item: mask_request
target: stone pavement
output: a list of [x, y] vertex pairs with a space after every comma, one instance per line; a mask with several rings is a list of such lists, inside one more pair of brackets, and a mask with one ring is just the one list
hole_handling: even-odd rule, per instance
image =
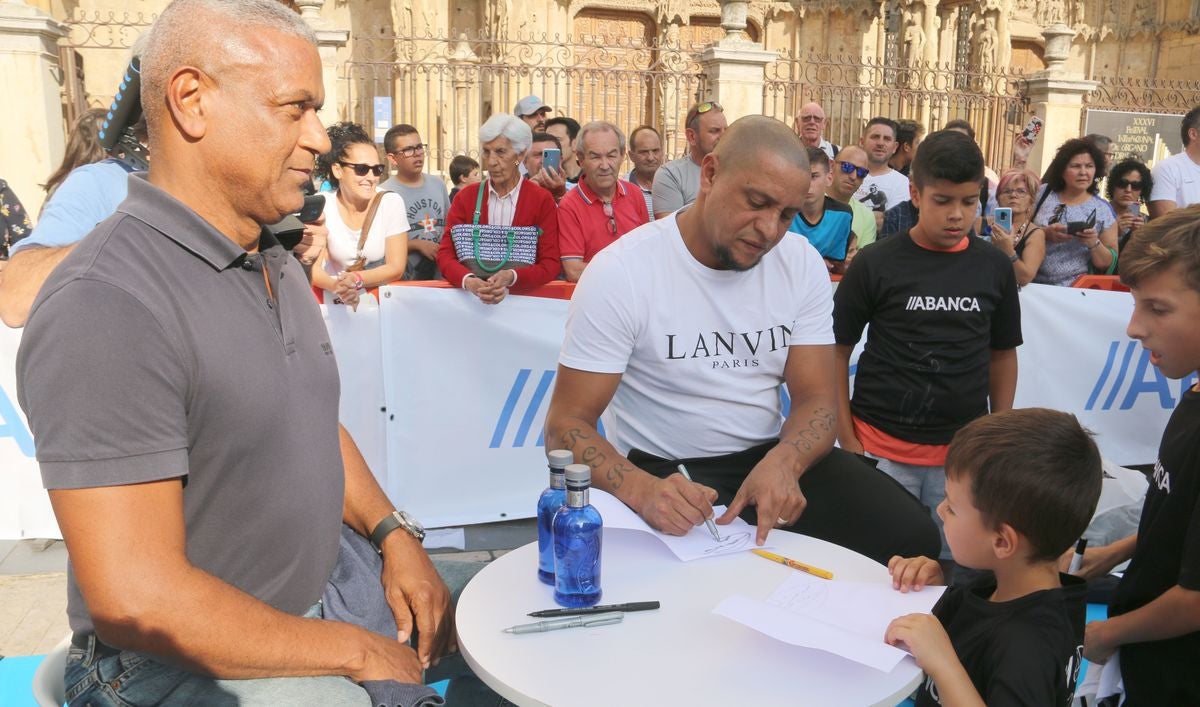
[[[16, 656], [46, 654], [68, 633], [66, 613], [66, 575], [67, 553], [62, 541], [32, 540], [0, 540], [0, 655]], [[434, 549], [429, 553], [444, 561], [488, 562], [512, 549], [536, 540], [536, 526], [533, 518], [470, 526], [465, 529], [466, 546], [464, 550]]]

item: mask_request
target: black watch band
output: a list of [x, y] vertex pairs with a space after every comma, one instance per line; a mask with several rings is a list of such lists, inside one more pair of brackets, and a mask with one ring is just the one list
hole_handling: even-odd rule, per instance
[[422, 527], [402, 511], [394, 511], [379, 522], [371, 533], [370, 540], [377, 550], [381, 550], [382, 542], [392, 532], [398, 529], [403, 529], [419, 542], [423, 541], [425, 534]]

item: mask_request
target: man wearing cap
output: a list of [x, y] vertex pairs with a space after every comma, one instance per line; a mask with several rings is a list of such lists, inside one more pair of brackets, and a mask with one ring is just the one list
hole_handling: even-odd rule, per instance
[[687, 113], [685, 121], [685, 133], [689, 148], [688, 155], [664, 164], [655, 175], [652, 192], [655, 219], [660, 219], [692, 203], [699, 192], [700, 180], [700, 164], [704, 157], [713, 151], [728, 125], [720, 104], [714, 101], [706, 101], [693, 106]]
[[513, 113], [529, 125], [533, 132], [545, 132], [546, 126], [546, 115], [552, 112], [551, 108], [547, 105], [536, 95], [529, 95], [518, 101], [514, 108]]

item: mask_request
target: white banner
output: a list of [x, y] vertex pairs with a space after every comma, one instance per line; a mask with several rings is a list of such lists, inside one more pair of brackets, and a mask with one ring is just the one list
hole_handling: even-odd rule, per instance
[[1015, 407], [1047, 407], [1073, 412], [1094, 434], [1105, 458], [1122, 465], [1155, 463], [1159, 441], [1168, 418], [1184, 391], [1196, 382], [1194, 373], [1181, 381], [1170, 381], [1149, 362], [1149, 351], [1124, 334], [1133, 308], [1132, 296], [1127, 293], [1033, 285], [1023, 288], [1021, 298], [1024, 345], [1018, 349], [1019, 373]]
[[42, 488], [40, 473], [34, 454], [34, 445], [27, 421], [18, 404], [16, 380], [16, 357], [22, 331], [0, 326], [0, 539], [43, 538], [61, 538], [46, 492]]
[[[537, 496], [546, 483], [542, 431], [552, 389], [568, 302], [515, 295], [498, 306], [486, 306], [460, 290], [398, 287], [382, 289], [382, 305], [365, 304], [356, 313], [334, 305], [325, 312], [341, 375], [340, 415], [391, 499], [431, 526], [467, 524], [533, 516]], [[1025, 344], [1019, 350], [1018, 407], [1044, 406], [1073, 412], [1094, 432], [1105, 458], [1123, 465], [1152, 463], [1168, 416], [1194, 378], [1171, 382], [1149, 363], [1148, 353], [1123, 333], [1133, 306], [1130, 294], [1032, 285], [1021, 290]], [[32, 437], [16, 402], [15, 361], [20, 331], [0, 330], [0, 538], [59, 537], [33, 454]]]
[[387, 404], [387, 472], [383, 487], [395, 502], [432, 526], [457, 525], [534, 516], [537, 498], [547, 481], [542, 433], [562, 339], [567, 301], [514, 295], [496, 306], [485, 305], [463, 290], [395, 287], [382, 289], [383, 382]]

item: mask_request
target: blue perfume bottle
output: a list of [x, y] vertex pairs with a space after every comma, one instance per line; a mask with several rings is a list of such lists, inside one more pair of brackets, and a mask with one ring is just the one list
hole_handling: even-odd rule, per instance
[[601, 597], [601, 552], [603, 527], [601, 514], [589, 503], [591, 469], [587, 465], [572, 464], [566, 467], [566, 504], [559, 509], [553, 518], [553, 537], [555, 580], [555, 602], [564, 607], [585, 607], [597, 604]]
[[565, 468], [573, 462], [573, 453], [568, 450], [553, 450], [547, 453], [549, 469], [549, 485], [539, 497], [537, 509], [538, 549], [538, 579], [544, 583], [554, 586], [555, 582], [552, 524], [555, 513], [566, 503], [565, 476]]

